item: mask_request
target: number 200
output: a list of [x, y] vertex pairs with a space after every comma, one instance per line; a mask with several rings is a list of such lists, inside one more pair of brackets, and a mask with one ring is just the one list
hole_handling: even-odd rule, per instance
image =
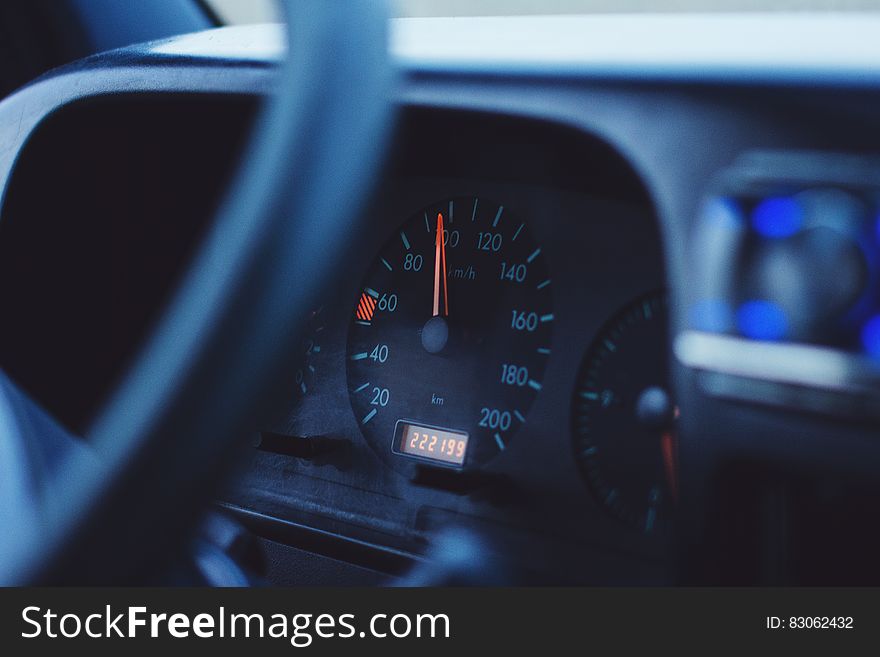
[[494, 429], [499, 429], [505, 431], [510, 428], [512, 421], [512, 417], [509, 411], [500, 411], [497, 409], [490, 409], [485, 407], [480, 410], [481, 416], [478, 426]]

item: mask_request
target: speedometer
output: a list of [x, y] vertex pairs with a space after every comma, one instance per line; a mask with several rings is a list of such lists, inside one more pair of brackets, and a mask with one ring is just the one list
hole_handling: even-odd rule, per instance
[[419, 210], [388, 240], [369, 270], [352, 313], [347, 349], [349, 394], [354, 414], [366, 439], [383, 458], [397, 466], [416, 461], [441, 467], [478, 467], [509, 447], [543, 385], [544, 370], [551, 351], [553, 316], [551, 293], [552, 284], [541, 248], [533, 238], [526, 221], [502, 205], [483, 198], [464, 197], [444, 200]]

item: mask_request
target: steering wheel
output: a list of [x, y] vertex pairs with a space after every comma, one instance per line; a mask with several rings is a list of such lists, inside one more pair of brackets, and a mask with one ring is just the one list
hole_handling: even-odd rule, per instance
[[387, 17], [376, 0], [350, 0], [342, 4], [323, 0], [285, 0], [281, 3], [287, 24], [288, 56], [277, 72], [277, 89], [259, 116], [238, 173], [209, 232], [153, 334], [87, 434], [92, 449], [72, 449], [61, 464], [29, 478], [26, 458], [35, 443], [61, 431], [46, 416], [22, 412], [24, 396], [7, 379], [0, 379], [0, 571], [0, 584], [83, 582], [93, 584], [141, 582], [162, 569], [227, 476], [250, 426], [271, 398], [274, 385], [294, 357], [295, 336], [305, 327], [308, 309], [331, 287], [365, 223], [359, 209], [370, 189], [390, 126], [389, 93], [393, 76], [387, 60]]

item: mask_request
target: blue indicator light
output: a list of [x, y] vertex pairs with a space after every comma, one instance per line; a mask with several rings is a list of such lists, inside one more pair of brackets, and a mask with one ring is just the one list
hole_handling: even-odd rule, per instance
[[737, 311], [737, 325], [741, 334], [754, 340], [773, 341], [783, 339], [788, 334], [788, 321], [782, 308], [774, 303], [762, 300], [752, 300], [742, 304]]
[[880, 359], [880, 315], [875, 315], [862, 327], [861, 336], [862, 343], [867, 354], [873, 358]]
[[734, 328], [734, 313], [729, 303], [720, 299], [704, 299], [692, 304], [689, 315], [690, 325], [697, 330], [718, 333], [726, 332]]
[[779, 197], [772, 197], [764, 200], [755, 207], [752, 213], [752, 224], [755, 231], [763, 237], [771, 239], [779, 239], [792, 236], [801, 228], [804, 218], [803, 209], [799, 203], [791, 198]]

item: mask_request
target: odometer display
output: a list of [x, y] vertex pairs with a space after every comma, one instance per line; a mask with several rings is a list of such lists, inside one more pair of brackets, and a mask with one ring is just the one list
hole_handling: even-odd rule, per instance
[[461, 466], [464, 462], [469, 436], [465, 434], [434, 427], [427, 427], [403, 421], [398, 421], [393, 447], [393, 451], [400, 454], [413, 456], [430, 461]]
[[540, 246], [534, 240], [525, 220], [500, 204], [481, 198], [449, 198], [420, 210], [390, 237], [371, 267], [355, 302], [348, 339], [348, 380], [351, 404], [365, 437], [381, 456], [401, 466], [411, 458], [424, 460], [432, 455], [405, 449], [396, 429], [400, 420], [414, 427], [437, 427], [449, 433], [468, 436], [460, 459], [434, 459], [447, 466], [479, 466], [509, 447], [543, 385], [545, 365], [550, 354], [553, 320], [550, 278]]

